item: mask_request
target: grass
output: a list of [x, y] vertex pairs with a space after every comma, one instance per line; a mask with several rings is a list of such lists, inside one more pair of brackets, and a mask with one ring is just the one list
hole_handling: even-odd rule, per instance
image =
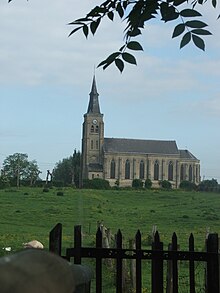
[[[62, 190], [64, 196], [57, 196], [58, 188], [51, 189], [46, 194], [43, 189], [35, 188], [23, 188], [19, 189], [0, 190], [0, 210], [1, 214], [0, 229], [0, 247], [11, 246], [14, 251], [22, 248], [22, 243], [35, 239], [40, 240], [47, 248], [49, 231], [60, 221], [63, 225], [63, 243], [64, 247], [70, 247], [72, 243], [74, 225], [82, 225], [84, 237], [83, 241], [87, 245], [94, 243], [97, 221], [103, 221], [106, 226], [114, 233], [120, 228], [125, 239], [133, 238], [138, 228], [141, 229], [143, 241], [147, 243], [147, 239], [151, 233], [152, 226], [156, 225], [162, 240], [166, 246], [171, 241], [172, 233], [176, 231], [181, 248], [187, 247], [188, 239], [191, 232], [194, 234], [196, 248], [201, 250], [204, 246], [205, 236], [208, 228], [212, 232], [220, 233], [220, 195], [213, 193], [185, 192], [181, 191], [140, 190], [108, 190], [104, 191], [96, 190], [81, 190], [66, 188]], [[2, 255], [5, 252], [1, 250]]]

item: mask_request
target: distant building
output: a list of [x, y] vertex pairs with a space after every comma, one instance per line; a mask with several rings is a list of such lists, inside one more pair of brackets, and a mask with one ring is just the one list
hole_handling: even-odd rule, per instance
[[93, 79], [89, 102], [88, 109], [84, 117], [82, 136], [82, 179], [102, 178], [108, 180], [113, 187], [117, 180], [120, 186], [131, 186], [133, 179], [137, 178], [143, 180], [149, 179], [153, 182], [153, 187], [158, 187], [161, 180], [169, 180], [172, 184], [173, 188], [178, 188], [181, 181], [186, 180], [199, 184], [200, 180], [200, 162], [189, 150], [179, 150], [175, 141], [163, 140], [148, 140], [136, 139], [114, 138], [104, 138], [104, 130], [103, 113], [101, 115], [95, 77]]

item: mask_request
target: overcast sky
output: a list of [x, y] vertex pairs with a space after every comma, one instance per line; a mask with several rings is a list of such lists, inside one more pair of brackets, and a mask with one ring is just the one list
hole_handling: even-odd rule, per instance
[[[37, 160], [44, 179], [47, 168], [52, 170], [56, 162], [71, 155], [74, 149], [81, 150], [81, 138], [83, 115], [87, 109], [91, 84], [95, 66], [112, 52], [119, 49], [123, 42], [122, 32], [124, 27], [119, 20], [114, 23], [105, 20], [95, 37], [89, 37], [87, 41], [80, 32], [68, 38], [71, 28], [67, 24], [75, 19], [84, 16], [98, 1], [61, 0], [28, 0], [13, 0], [9, 5], [6, 0], [0, 2], [0, 143], [0, 167], [7, 156], [16, 152], [27, 153], [30, 160]], [[151, 22], [147, 27], [141, 39], [145, 52], [135, 53], [139, 66], [126, 66], [124, 73], [120, 74], [116, 68], [112, 67], [105, 71], [101, 69], [95, 70], [101, 110], [104, 115], [105, 129], [105, 137], [175, 140], [180, 149], [189, 149], [201, 162], [201, 177], [207, 179], [215, 178], [220, 182], [220, 42], [219, 34], [220, 22], [216, 19], [220, 10], [206, 9], [204, 21], [208, 22], [213, 35], [206, 37], [206, 53], [191, 45], [179, 51], [179, 39], [171, 40], [174, 24], [163, 24], [158, 21]]]

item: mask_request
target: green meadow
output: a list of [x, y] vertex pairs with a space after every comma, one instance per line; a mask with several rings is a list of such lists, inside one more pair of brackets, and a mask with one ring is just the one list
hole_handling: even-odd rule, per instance
[[166, 247], [171, 240], [173, 231], [177, 233], [180, 248], [185, 249], [188, 244], [188, 238], [191, 232], [195, 235], [195, 247], [199, 250], [204, 249], [205, 237], [207, 231], [220, 233], [220, 194], [210, 193], [176, 191], [148, 190], [82, 190], [67, 188], [62, 189], [63, 196], [58, 196], [56, 192], [61, 191], [55, 188], [49, 189], [49, 192], [43, 192], [43, 188], [21, 188], [17, 189], [0, 190], [0, 213], [1, 217], [0, 226], [0, 252], [3, 256], [6, 252], [1, 248], [10, 246], [15, 251], [22, 249], [22, 244], [31, 240], [36, 239], [42, 242], [47, 249], [48, 245], [48, 238], [50, 230], [59, 222], [63, 224], [63, 249], [72, 246], [74, 225], [82, 225], [83, 237], [83, 243], [86, 245], [93, 245], [95, 241], [95, 235], [98, 221], [102, 221], [106, 227], [111, 229], [112, 233], [116, 233], [118, 229], [121, 229], [125, 245], [126, 245], [129, 239], [133, 238], [138, 228], [141, 232], [144, 246], [148, 245], [153, 225], [157, 226], [161, 239]]

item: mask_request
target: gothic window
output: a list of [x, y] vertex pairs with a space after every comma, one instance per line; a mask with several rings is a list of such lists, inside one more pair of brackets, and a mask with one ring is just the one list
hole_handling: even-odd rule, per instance
[[96, 125], [95, 132], [98, 133], [99, 131], [99, 127], [100, 126]]
[[110, 171], [110, 178], [113, 179], [115, 178], [115, 163], [114, 158], [111, 162]]
[[126, 160], [125, 167], [125, 179], [130, 179], [130, 164], [129, 160]]
[[94, 145], [93, 140], [91, 140], [91, 149], [93, 149]]
[[180, 171], [180, 181], [183, 181], [185, 179], [184, 176], [184, 166], [182, 163]]
[[168, 180], [173, 181], [173, 165], [172, 161], [170, 161], [168, 167]]
[[159, 180], [159, 162], [156, 160], [154, 164], [154, 180]]
[[198, 166], [196, 166], [196, 181], [199, 181], [198, 177], [199, 179], [199, 175], [197, 174], [199, 174], [198, 170]]
[[98, 140], [96, 140], [96, 149], [98, 149]]
[[193, 176], [192, 167], [190, 164], [189, 169], [189, 181], [193, 182], [191, 181], [193, 181]]
[[94, 133], [94, 125], [92, 125], [91, 128], [91, 133]]
[[145, 166], [143, 161], [141, 159], [140, 164], [140, 174], [139, 172], [140, 176], [139, 174], [140, 179], [144, 179], [144, 168]]

